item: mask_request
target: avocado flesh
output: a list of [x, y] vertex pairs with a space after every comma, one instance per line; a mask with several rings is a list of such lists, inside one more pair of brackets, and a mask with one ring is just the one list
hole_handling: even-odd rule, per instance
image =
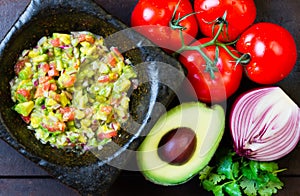
[[[225, 121], [225, 116], [223, 108], [219, 105], [215, 105], [210, 108], [204, 104], [199, 102], [191, 102], [187, 103], [184, 103], [172, 109], [163, 115], [160, 118], [151, 130], [139, 148], [137, 154], [137, 159], [138, 165], [145, 178], [154, 183], [167, 186], [168, 185], [176, 185], [184, 183], [189, 180], [208, 164], [218, 147], [224, 133]], [[161, 138], [171, 130], [181, 127], [187, 127], [196, 132], [197, 142], [195, 151], [188, 161], [182, 165], [173, 165], [162, 160], [159, 156], [157, 150]]]
[[27, 101], [29, 102], [25, 102], [17, 104], [14, 109], [20, 114], [24, 116], [28, 116], [31, 112], [34, 107], [34, 102], [32, 101]]

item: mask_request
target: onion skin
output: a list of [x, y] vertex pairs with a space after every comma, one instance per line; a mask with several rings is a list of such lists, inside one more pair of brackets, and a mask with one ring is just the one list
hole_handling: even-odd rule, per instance
[[234, 149], [237, 154], [252, 160], [263, 161], [271, 161], [279, 159], [291, 152], [296, 146], [300, 139], [300, 110], [299, 108], [280, 87], [265, 87], [249, 91], [239, 97], [234, 104], [230, 116], [230, 128], [231, 134], [234, 144]]

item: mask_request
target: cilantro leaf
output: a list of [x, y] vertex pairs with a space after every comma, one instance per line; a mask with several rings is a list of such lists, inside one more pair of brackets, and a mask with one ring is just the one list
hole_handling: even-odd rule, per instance
[[254, 196], [257, 195], [257, 191], [255, 185], [255, 181], [253, 180], [251, 180], [245, 177], [243, 177], [240, 182], [240, 185], [246, 195], [250, 196]]
[[199, 172], [199, 178], [201, 182], [205, 179], [208, 178], [209, 175], [213, 168], [209, 166], [207, 166]]
[[259, 169], [259, 163], [256, 161], [251, 160], [249, 163], [249, 166], [251, 170], [252, 174], [253, 177], [257, 178]]
[[225, 175], [214, 174], [214, 173], [210, 175], [209, 180], [215, 184], [217, 184], [223, 180], [227, 178], [226, 177]]
[[218, 174], [222, 174], [226, 176], [227, 179], [231, 179], [232, 181], [234, 179], [233, 175], [232, 166], [232, 156], [226, 155], [228, 156], [223, 157], [220, 161], [220, 162], [219, 166], [217, 170]]
[[224, 196], [223, 190], [221, 185], [218, 185], [213, 191], [214, 195], [217, 196]]
[[231, 196], [238, 196], [243, 195], [254, 196], [259, 195], [266, 196], [270, 196], [275, 193], [284, 186], [284, 185], [277, 176], [277, 173], [283, 171], [278, 169], [278, 164], [275, 162], [262, 162], [251, 160], [246, 159], [240, 157], [231, 151], [230, 150], [227, 154], [220, 156], [216, 160], [218, 164], [214, 167], [208, 166], [203, 169], [199, 174], [199, 178], [204, 189], [212, 191], [214, 195], [219, 196], [225, 195], [225, 193]]
[[236, 183], [233, 181], [230, 183], [225, 185], [225, 187], [224, 187], [226, 192], [231, 196], [242, 196], [242, 194], [240, 190], [240, 186]]
[[257, 178], [257, 174], [253, 173], [253, 172], [250, 167], [242, 167], [241, 169], [243, 176], [251, 180], [255, 180]]
[[261, 195], [269, 195], [267, 196], [277, 193], [277, 189], [282, 189], [283, 185], [283, 184], [277, 176], [271, 173], [267, 173], [266, 175], [265, 173], [265, 178], [268, 179], [265, 183], [259, 185], [258, 193]]
[[259, 167], [260, 170], [269, 172], [273, 172], [277, 170], [279, 169], [277, 168], [279, 168], [277, 163], [273, 162], [260, 162]]
[[232, 164], [232, 168], [233, 176], [234, 178], [238, 178], [240, 170], [239, 167], [239, 162], [235, 162]]
[[212, 191], [217, 189], [220, 188], [222, 189], [222, 187], [220, 187], [212, 182], [213, 181], [208, 180], [204, 180], [202, 183], [203, 188], [209, 191]]

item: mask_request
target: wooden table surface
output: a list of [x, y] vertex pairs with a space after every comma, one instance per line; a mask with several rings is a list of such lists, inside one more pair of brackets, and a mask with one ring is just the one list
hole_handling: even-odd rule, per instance
[[[3, 141], [0, 139], [0, 196], [10, 195], [15, 196], [31, 195], [29, 196], [48, 195], [79, 195], [77, 191], [71, 188], [66, 186], [50, 176], [50, 175], [30, 161], [25, 158]], [[197, 177], [186, 184], [174, 187], [162, 187], [151, 183], [145, 180], [139, 172], [123, 171], [120, 176], [110, 190], [108, 195], [199, 195], [210, 195], [210, 194], [201, 189]], [[279, 161], [280, 167], [289, 169], [281, 174], [281, 178], [285, 184], [284, 190], [279, 191], [279, 195], [286, 195], [293, 196], [300, 195], [300, 145], [290, 154]], [[0, 41], [4, 36], [28, 4], [30, 0], [0, 0]], [[107, 3], [107, 0], [97, 0], [96, 2], [103, 6], [107, 11], [120, 18], [124, 23], [129, 24], [129, 16], [137, 0], [127, 0], [125, 4], [119, 4], [125, 11], [118, 11], [120, 10], [118, 6], [112, 6]]]

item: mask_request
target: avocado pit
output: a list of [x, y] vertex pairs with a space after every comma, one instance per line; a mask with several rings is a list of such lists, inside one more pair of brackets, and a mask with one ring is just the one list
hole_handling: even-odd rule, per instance
[[158, 150], [158, 154], [161, 159], [166, 162], [170, 164], [177, 165], [182, 165], [187, 162], [188, 162], [191, 157], [195, 151], [197, 141], [195, 132], [191, 129], [186, 127], [180, 127], [176, 129], [173, 129], [165, 134], [161, 139], [159, 143]]

